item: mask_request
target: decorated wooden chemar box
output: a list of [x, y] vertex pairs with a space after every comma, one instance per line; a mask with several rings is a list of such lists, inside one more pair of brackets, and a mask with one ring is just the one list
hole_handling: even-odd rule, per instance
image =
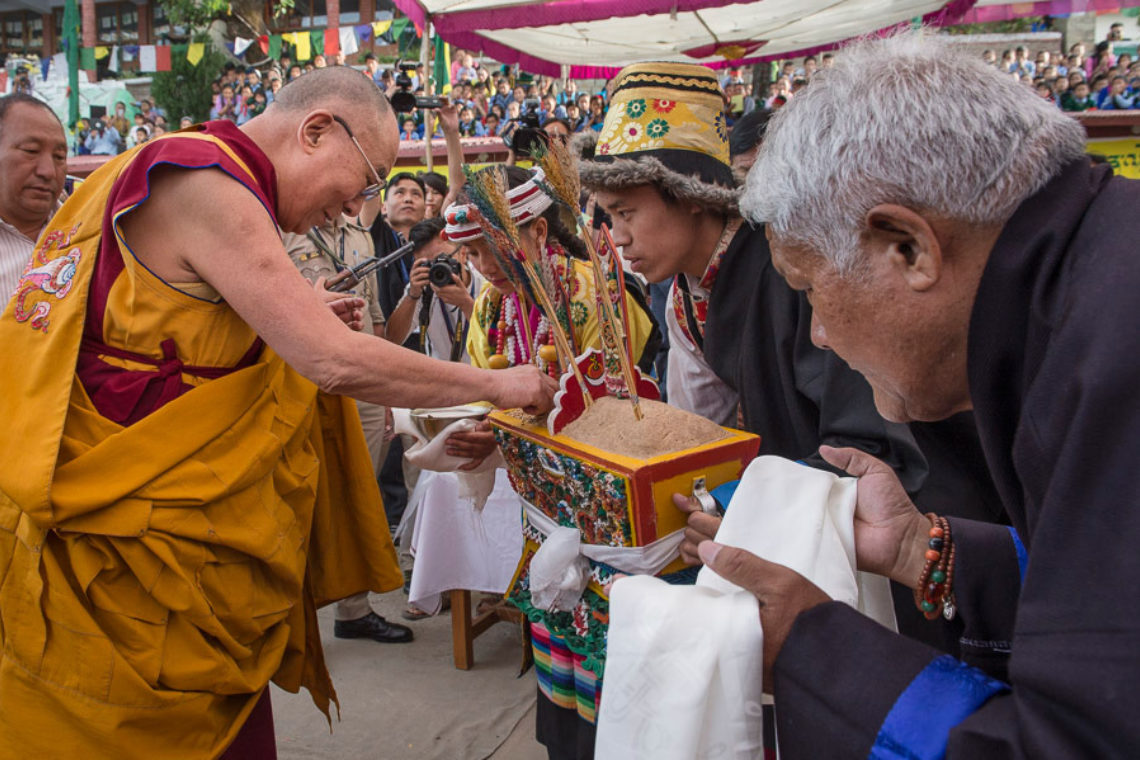
[[[544, 424], [517, 411], [495, 412], [489, 417], [506, 464], [512, 486], [521, 497], [559, 525], [579, 529], [581, 543], [619, 547], [643, 547], [684, 528], [687, 517], [673, 505], [672, 494], [700, 492], [740, 478], [745, 467], [756, 456], [761, 440], [755, 435], [725, 428], [723, 439], [680, 451], [642, 459], [596, 448], [562, 434], [552, 434]], [[550, 629], [565, 637], [571, 649], [586, 657], [585, 665], [600, 675], [604, 664], [605, 632], [608, 621], [608, 602], [603, 588], [616, 570], [602, 563], [590, 560], [590, 583], [573, 612], [543, 612], [529, 603], [529, 563], [544, 537], [528, 520], [524, 520], [525, 550], [507, 596], [533, 620], [541, 619]], [[677, 557], [658, 575], [676, 582], [691, 582], [693, 570]]]

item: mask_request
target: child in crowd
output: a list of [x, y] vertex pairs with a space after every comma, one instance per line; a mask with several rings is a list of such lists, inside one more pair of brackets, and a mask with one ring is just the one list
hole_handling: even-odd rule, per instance
[[1112, 78], [1108, 88], [1101, 92], [1097, 100], [1097, 108], [1103, 110], [1125, 110], [1134, 108], [1135, 95], [1128, 89], [1127, 82], [1124, 76], [1117, 75]]
[[249, 121], [255, 115], [250, 111], [254, 101], [252, 88], [249, 84], [241, 86], [241, 94], [238, 99], [235, 111], [235, 122], [239, 127]]
[[227, 84], [221, 87], [221, 93], [214, 99], [214, 103], [210, 113], [210, 119], [226, 119], [236, 123], [237, 117], [237, 105], [233, 85]]
[[493, 112], [488, 114], [485, 120], [484, 132], [486, 136], [499, 136], [501, 129], [501, 118], [495, 113]]
[[459, 131], [461, 136], [466, 137], [481, 137], [486, 135], [485, 127], [475, 117], [473, 110], [470, 106], [464, 105], [459, 112]]
[[132, 131], [128, 143], [128, 147], [133, 147], [146, 143], [150, 138], [150, 133], [147, 125], [135, 127]]
[[410, 141], [420, 139], [420, 135], [415, 120], [411, 118], [408, 118], [403, 121], [402, 130], [400, 137], [401, 141]]
[[1067, 94], [1067, 96], [1062, 102], [1062, 110], [1070, 112], [1079, 112], [1096, 109], [1096, 102], [1094, 97], [1090, 93], [1089, 84], [1083, 81], [1079, 81]]

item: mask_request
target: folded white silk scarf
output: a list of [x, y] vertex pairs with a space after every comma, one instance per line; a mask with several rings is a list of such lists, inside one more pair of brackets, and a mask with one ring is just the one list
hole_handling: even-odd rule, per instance
[[[600, 760], [691, 760], [695, 758], [749, 759], [762, 756], [762, 631], [755, 597], [704, 567], [695, 586], [672, 586], [655, 578], [639, 576], [618, 580], [611, 589], [607, 661], [599, 713], [595, 756]], [[751, 462], [732, 500], [716, 539], [721, 544], [740, 547], [801, 573], [834, 599], [848, 603], [889, 627], [895, 626], [888, 579], [860, 573], [855, 569], [853, 521], [857, 482], [777, 457], [765, 456]]]

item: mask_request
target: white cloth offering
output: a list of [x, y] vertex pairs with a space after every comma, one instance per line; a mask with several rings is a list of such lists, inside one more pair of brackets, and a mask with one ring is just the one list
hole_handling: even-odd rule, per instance
[[683, 538], [683, 530], [678, 530], [643, 546], [629, 547], [582, 543], [579, 530], [561, 526], [535, 506], [523, 500], [527, 523], [545, 536], [542, 545], [535, 553], [530, 564], [530, 588], [532, 604], [540, 609], [570, 611], [576, 606], [589, 580], [590, 571], [588, 559], [603, 563], [623, 573], [653, 575], [659, 573], [679, 555], [679, 548]]
[[439, 472], [455, 472], [458, 476], [459, 489], [458, 497], [474, 504], [477, 510], [482, 509], [495, 485], [496, 478], [495, 470], [505, 465], [497, 449], [474, 470], [459, 472], [458, 468], [470, 460], [446, 454], [446, 440], [452, 433], [473, 431], [478, 423], [470, 419], [460, 419], [450, 424], [429, 440], [412, 420], [409, 409], [392, 408], [395, 433], [412, 436], [416, 442], [404, 452], [407, 462], [423, 470]]
[[[699, 757], [750, 759], [762, 755], [762, 634], [756, 597], [704, 567], [695, 586], [672, 586], [652, 577], [628, 577], [612, 584], [607, 659], [599, 713], [595, 754], [598, 760], [688, 760]], [[888, 579], [856, 571], [853, 522], [857, 480], [840, 477], [777, 457], [765, 456], [751, 462], [732, 500], [716, 538], [718, 543], [744, 548], [761, 557], [796, 570], [835, 599], [850, 604], [888, 627], [895, 627]]]
[[477, 510], [468, 502], [459, 497], [459, 478], [453, 473], [423, 472], [409, 500], [408, 512], [415, 508], [410, 537], [402, 539], [416, 558], [409, 588], [409, 602], [418, 608], [435, 615], [441, 609], [441, 593], [455, 588], [501, 594], [507, 590], [523, 551], [523, 537], [520, 528], [522, 501], [512, 489], [505, 470], [498, 470], [493, 490], [482, 510]]

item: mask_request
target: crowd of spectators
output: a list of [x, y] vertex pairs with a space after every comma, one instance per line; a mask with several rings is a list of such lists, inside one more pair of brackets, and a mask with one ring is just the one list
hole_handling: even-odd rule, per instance
[[[423, 63], [407, 70], [411, 92], [422, 94], [430, 87], [437, 93], [445, 91], [458, 108], [459, 130], [461, 137], [505, 137], [520, 124], [540, 127], [550, 133], [564, 135], [601, 130], [608, 106], [607, 88], [589, 91], [574, 80], [520, 73], [508, 66], [488, 65], [466, 50], [455, 50], [447, 82], [428, 82]], [[1122, 28], [1119, 24], [1090, 52], [1085, 43], [1075, 43], [1067, 52], [1042, 50], [1031, 53], [1024, 45], [1002, 51], [984, 50], [983, 60], [1025, 83], [1066, 111], [1140, 109], [1140, 62], [1127, 52], [1116, 54], [1113, 44], [1122, 40]], [[320, 54], [301, 64], [285, 53], [267, 68], [243, 67], [230, 62], [212, 84], [211, 119], [228, 119], [240, 126], [265, 110], [281, 86], [314, 69], [332, 65], [347, 65], [343, 54], [327, 57]], [[776, 111], [807, 86], [816, 72], [833, 64], [831, 53], [773, 65], [771, 82], [748, 82], [741, 69], [729, 69], [722, 79], [727, 125], [753, 111]], [[114, 116], [81, 125], [78, 153], [115, 154], [167, 131], [166, 115], [153, 102], [143, 99], [131, 122], [123, 115], [121, 103]], [[398, 72], [369, 53], [363, 57], [363, 72], [390, 96], [399, 90]], [[422, 110], [401, 116], [400, 140], [423, 140], [426, 127]], [[443, 137], [436, 123], [432, 137]], [[185, 116], [180, 127], [191, 121]]]
[[1033, 54], [1024, 46], [1003, 50], [1000, 56], [993, 50], [985, 50], [982, 57], [985, 61], [1034, 88], [1040, 96], [1053, 102], [1064, 111], [1077, 112], [1096, 110], [1127, 110], [1140, 108], [1140, 63], [1129, 53], [1116, 54], [1113, 46], [1123, 40], [1123, 24], [1114, 24], [1106, 40], [1097, 43], [1090, 53], [1084, 42], [1072, 44], [1067, 53], [1042, 50]]
[[[144, 98], [132, 105], [134, 113], [129, 120], [126, 115], [127, 103], [120, 101], [115, 104], [113, 115], [80, 120], [77, 125], [76, 154], [81, 155], [114, 155], [161, 135], [169, 130], [166, 113], [149, 98]], [[182, 117], [180, 127], [192, 123], [191, 117]]]

